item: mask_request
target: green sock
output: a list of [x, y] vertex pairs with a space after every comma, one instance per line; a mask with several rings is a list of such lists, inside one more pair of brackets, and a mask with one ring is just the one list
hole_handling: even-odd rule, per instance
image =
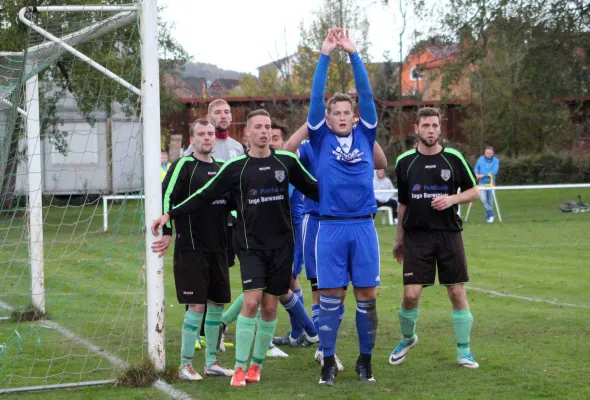
[[473, 318], [471, 314], [469, 308], [465, 310], [452, 310], [452, 319], [455, 329], [455, 333], [457, 348], [457, 354], [458, 358], [466, 357], [466, 354], [470, 352], [470, 334], [473, 322]]
[[186, 311], [182, 331], [181, 354], [181, 366], [191, 364], [195, 351], [195, 345], [199, 332], [198, 332], [203, 314], [194, 312], [189, 309]]
[[222, 322], [227, 326], [234, 322], [238, 317], [242, 308], [244, 296], [243, 292], [230, 306], [222, 316]]
[[235, 369], [241, 366], [245, 371], [247, 368], [247, 361], [249, 357], [251, 348], [255, 333], [256, 322], [256, 318], [247, 318], [240, 314], [237, 318], [236, 333], [236, 343], [235, 354], [236, 360]]
[[277, 319], [270, 321], [264, 321], [261, 317], [258, 321], [258, 329], [256, 333], [255, 343], [253, 353], [251, 365], [255, 363], [261, 365], [265, 358], [277, 326]]
[[207, 307], [207, 313], [205, 317], [205, 333], [206, 347], [205, 358], [206, 366], [209, 367], [213, 365], [217, 361], [218, 345], [223, 310], [224, 306], [222, 305], [209, 303]]
[[398, 312], [399, 318], [401, 331], [403, 336], [403, 340], [407, 342], [415, 336], [416, 323], [418, 319], [419, 313], [419, 307], [411, 310], [407, 310], [401, 307], [399, 313]]

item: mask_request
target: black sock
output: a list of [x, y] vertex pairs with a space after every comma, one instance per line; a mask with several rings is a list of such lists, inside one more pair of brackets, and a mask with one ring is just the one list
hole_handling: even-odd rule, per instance
[[361, 364], [362, 365], [369, 365], [371, 362], [371, 358], [373, 357], [369, 354], [363, 354], [361, 353], [358, 358], [357, 363]]
[[336, 364], [334, 355], [330, 356], [328, 356], [324, 357], [324, 367], [327, 368]]

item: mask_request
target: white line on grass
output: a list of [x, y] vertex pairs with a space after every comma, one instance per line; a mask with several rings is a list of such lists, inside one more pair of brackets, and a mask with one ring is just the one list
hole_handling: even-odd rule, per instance
[[[568, 307], [575, 308], [590, 309], [590, 306], [586, 305], [575, 304], [569, 303], [565, 303], [543, 299], [516, 295], [503, 293], [495, 291], [466, 285], [465, 287], [469, 290], [471, 290], [499, 297], [510, 298], [539, 303], [543, 303], [563, 307]], [[393, 286], [388, 286], [382, 285], [381, 288], [398, 288]], [[402, 284], [398, 287], [402, 289]]]
[[[59, 331], [62, 335], [87, 347], [93, 352], [98, 354], [104, 357], [114, 365], [121, 368], [127, 368], [128, 364], [114, 354], [102, 350], [97, 346], [86, 340], [78, 336], [74, 333], [58, 324], [52, 321], [47, 320], [43, 322], [46, 328], [51, 328]], [[152, 386], [156, 388], [176, 400], [191, 400], [191, 397], [187, 394], [175, 388], [163, 381], [159, 379]], [[14, 311], [14, 308], [8, 304], [0, 301], [0, 307], [10, 312]]]
[[516, 295], [503, 293], [491, 290], [469, 286], [466, 286], [467, 289], [495, 296], [501, 297], [518, 299], [532, 302], [543, 303], [563, 307], [581, 308], [586, 309], [590, 309], [590, 306], [577, 304], [568, 303], [564, 303], [543, 299]]

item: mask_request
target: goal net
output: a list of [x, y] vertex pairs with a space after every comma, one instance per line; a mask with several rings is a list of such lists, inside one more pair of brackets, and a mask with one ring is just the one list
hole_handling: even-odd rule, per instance
[[[142, 194], [144, 182], [140, 91], [142, 74], [139, 15], [131, 6], [114, 9], [97, 7], [80, 10], [57, 11], [42, 7], [22, 10], [18, 28], [12, 31], [25, 36], [26, 48], [0, 53], [0, 392], [23, 387], [97, 383], [114, 379], [122, 369], [147, 357], [146, 333], [145, 232], [144, 204], [142, 200], [120, 200], [109, 203], [110, 223], [108, 232], [103, 232], [103, 213], [101, 196], [108, 194]], [[15, 28], [16, 15], [2, 21], [3, 27]]]

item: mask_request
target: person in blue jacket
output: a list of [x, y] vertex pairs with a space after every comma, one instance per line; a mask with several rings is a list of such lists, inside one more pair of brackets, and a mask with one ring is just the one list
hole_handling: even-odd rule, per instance
[[[496, 177], [499, 170], [499, 159], [494, 154], [494, 150], [492, 146], [486, 146], [483, 156], [479, 157], [475, 166], [475, 174], [480, 186], [494, 186], [496, 181]], [[480, 190], [480, 198], [484, 206], [486, 213], [486, 222], [490, 223], [494, 223], [493, 198], [493, 190]]]

